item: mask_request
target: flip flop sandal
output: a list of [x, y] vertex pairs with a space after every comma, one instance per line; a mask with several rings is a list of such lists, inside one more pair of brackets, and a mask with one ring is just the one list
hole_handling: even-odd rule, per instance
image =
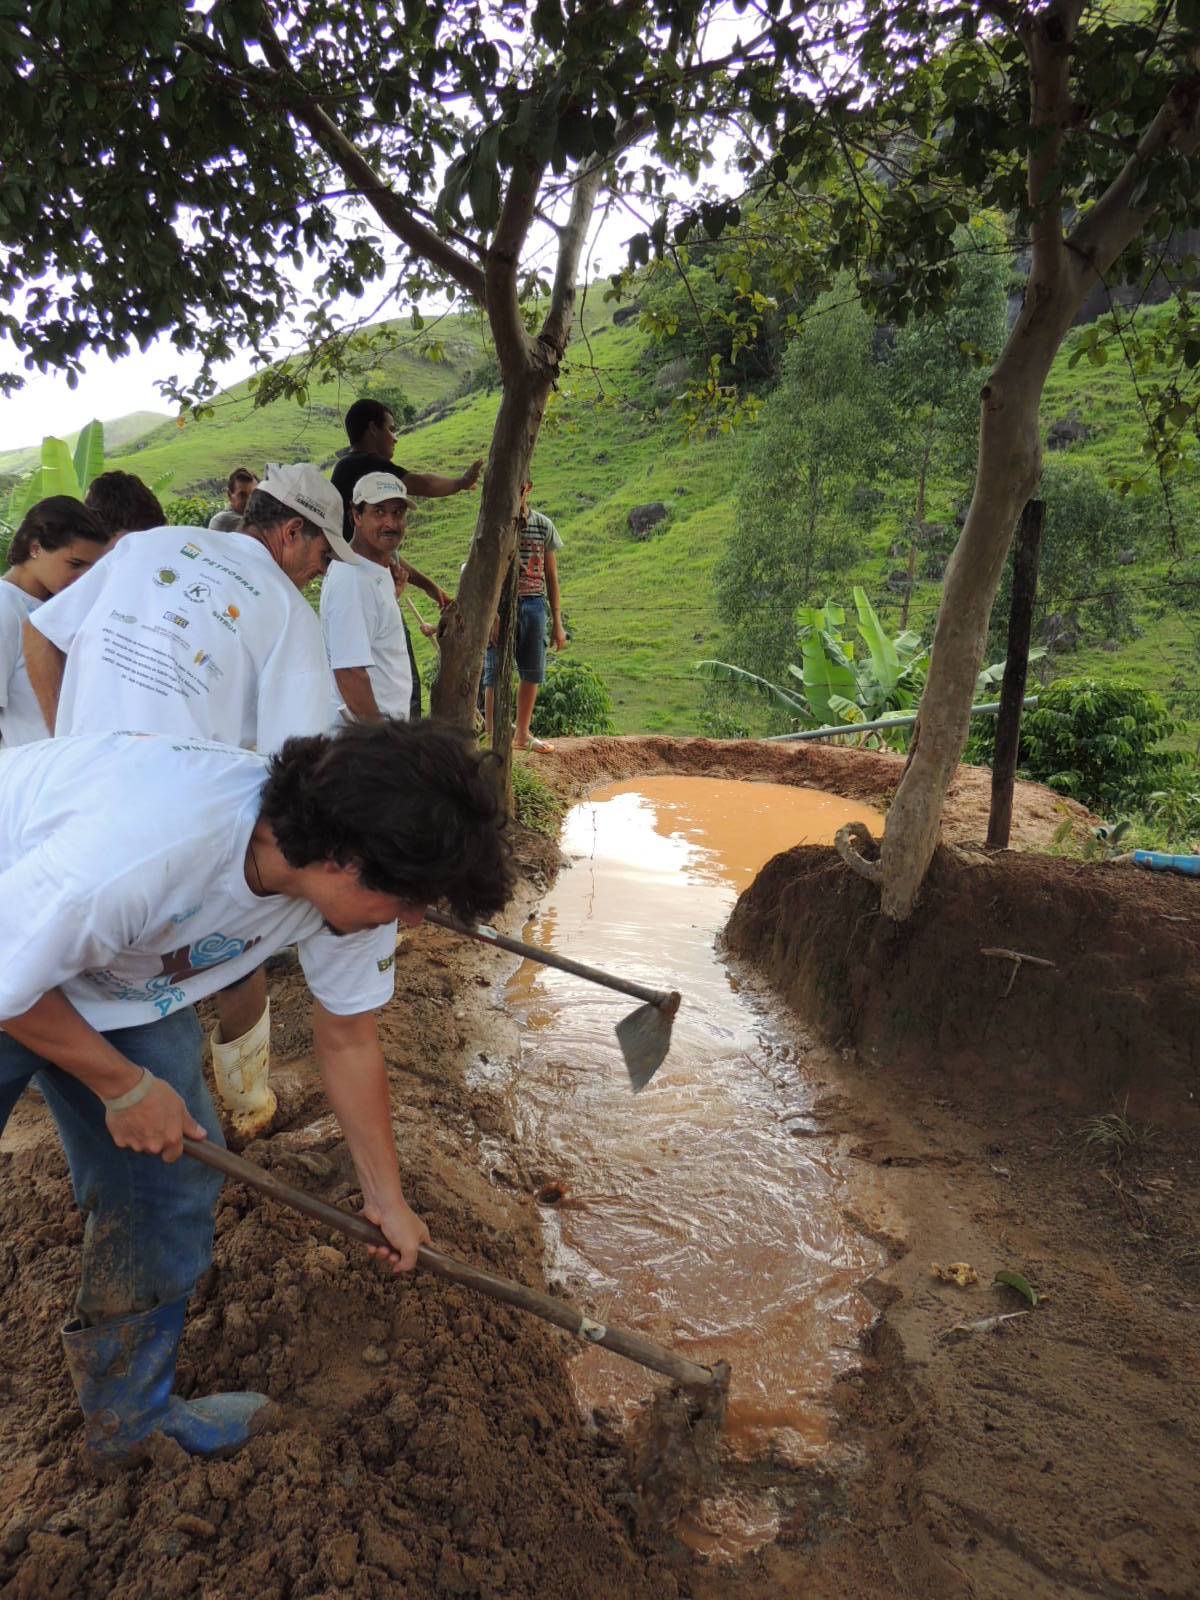
[[552, 753], [554, 748], [552, 744], [538, 737], [531, 736], [527, 745], [513, 745], [514, 749], [536, 753]]

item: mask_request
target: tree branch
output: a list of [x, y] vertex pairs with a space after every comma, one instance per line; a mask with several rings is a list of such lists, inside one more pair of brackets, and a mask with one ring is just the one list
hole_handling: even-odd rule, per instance
[[371, 166], [353, 142], [338, 127], [297, 78], [283, 45], [275, 32], [265, 4], [259, 14], [258, 37], [267, 61], [287, 87], [287, 106], [349, 180], [357, 192], [368, 200], [388, 229], [412, 251], [446, 273], [479, 302], [485, 302], [485, 278], [480, 269], [407, 211], [389, 184]]
[[1029, 61], [1031, 133], [1028, 168], [1028, 199], [1032, 211], [1030, 293], [1034, 295], [1053, 293], [1065, 268], [1066, 254], [1062, 234], [1061, 163], [1064, 134], [1073, 117], [1070, 74], [1071, 62], [1070, 49], [1084, 0], [1053, 0], [1019, 28]]
[[520, 311], [518, 273], [521, 252], [536, 211], [538, 193], [544, 166], [526, 162], [511, 173], [494, 235], [484, 263], [485, 303], [502, 375], [515, 369], [516, 364], [528, 360], [530, 342]]
[[1080, 298], [1092, 287], [1087, 278], [1101, 279], [1128, 244], [1143, 230], [1158, 201], [1144, 209], [1134, 209], [1131, 198], [1138, 182], [1152, 162], [1168, 150], [1189, 155], [1200, 141], [1200, 79], [1194, 70], [1175, 85], [1119, 175], [1072, 232], [1067, 242], [1082, 279]]
[[574, 189], [569, 217], [560, 234], [558, 257], [548, 313], [539, 337], [561, 355], [565, 349], [575, 300], [577, 274], [587, 230], [594, 210], [604, 163], [596, 159], [582, 174]]

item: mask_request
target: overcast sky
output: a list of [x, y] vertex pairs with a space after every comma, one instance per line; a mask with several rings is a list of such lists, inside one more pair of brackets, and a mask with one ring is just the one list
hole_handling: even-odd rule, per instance
[[[0, 453], [39, 444], [45, 434], [70, 435], [94, 418], [107, 421], [141, 410], [174, 414], [174, 410], [156, 386], [156, 381], [175, 376], [191, 377], [199, 368], [199, 358], [176, 352], [165, 336], [144, 353], [136, 350], [117, 361], [93, 353], [84, 357], [85, 373], [72, 391], [59, 375], [28, 374], [24, 388], [8, 398], [0, 397]], [[595, 225], [587, 260], [591, 279], [616, 269], [626, 258], [626, 241], [639, 227], [627, 211]], [[228, 387], [248, 377], [255, 367], [249, 352], [218, 368], [219, 381]], [[0, 369], [23, 371], [23, 358], [0, 339]], [[525, 257], [527, 265], [536, 255], [552, 270], [546, 241], [533, 239]], [[383, 308], [379, 317], [397, 316], [407, 309], [397, 302]], [[308, 292], [313, 274], [297, 274], [302, 293]], [[349, 303], [342, 310], [347, 316], [353, 308]]]

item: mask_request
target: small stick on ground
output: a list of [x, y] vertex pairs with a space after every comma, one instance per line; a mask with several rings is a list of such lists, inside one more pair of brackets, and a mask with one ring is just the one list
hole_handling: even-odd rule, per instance
[[981, 948], [980, 954], [986, 957], [992, 957], [1010, 960], [1014, 963], [1007, 987], [1004, 992], [1006, 999], [1011, 992], [1018, 972], [1022, 964], [1026, 963], [1045, 968], [1055, 968], [1057, 963], [1048, 959], [1002, 947], [990, 948]]

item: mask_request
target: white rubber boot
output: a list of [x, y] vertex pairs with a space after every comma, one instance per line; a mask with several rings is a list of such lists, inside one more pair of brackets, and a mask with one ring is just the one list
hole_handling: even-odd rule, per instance
[[229, 1114], [234, 1132], [242, 1139], [247, 1141], [265, 1132], [270, 1126], [277, 1108], [277, 1100], [268, 1083], [270, 1056], [270, 1006], [269, 998], [262, 1014], [252, 1029], [238, 1039], [227, 1043], [219, 1040], [220, 1026], [213, 1030], [211, 1041], [214, 1074], [220, 1097]]

